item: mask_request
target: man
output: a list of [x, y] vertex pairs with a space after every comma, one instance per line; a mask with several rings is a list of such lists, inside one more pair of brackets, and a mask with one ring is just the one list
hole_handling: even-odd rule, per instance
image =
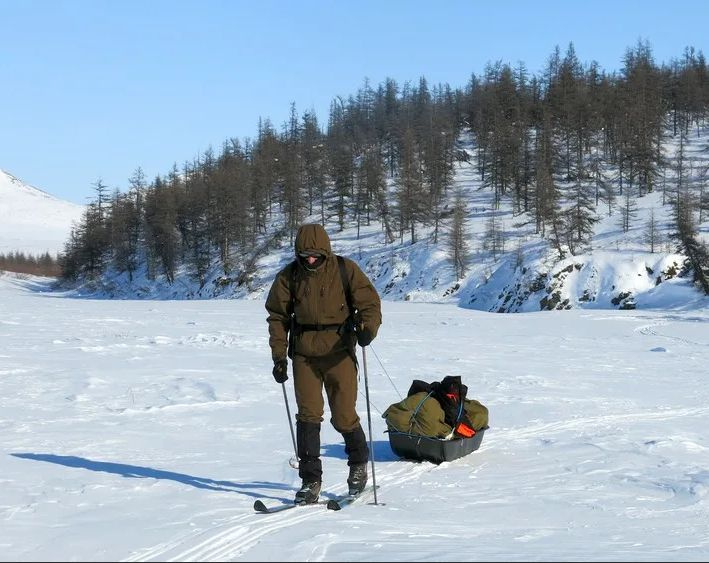
[[[295, 496], [295, 503], [304, 504], [317, 502], [321, 490], [322, 468], [320, 457], [320, 431], [324, 413], [323, 386], [326, 392], [331, 413], [331, 424], [343, 435], [349, 468], [348, 484], [350, 494], [356, 494], [364, 490], [367, 480], [368, 445], [356, 411], [357, 383], [356, 344], [367, 347], [375, 337], [381, 323], [381, 303], [375, 287], [354, 261], [334, 255], [325, 229], [319, 224], [304, 224], [298, 231], [295, 243], [296, 258], [276, 275], [266, 302], [274, 378], [280, 384], [287, 380], [288, 357], [292, 358], [295, 393], [297, 405], [296, 427], [299, 470], [302, 486]], [[349, 286], [349, 299], [345, 292], [345, 285]]]

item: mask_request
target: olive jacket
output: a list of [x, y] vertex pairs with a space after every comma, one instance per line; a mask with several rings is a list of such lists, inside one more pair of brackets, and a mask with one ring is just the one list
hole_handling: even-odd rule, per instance
[[[291, 327], [291, 306], [294, 312], [296, 323], [293, 336], [293, 355], [320, 357], [344, 351], [354, 352], [356, 341], [353, 332], [346, 330], [346, 321], [350, 315], [336, 255], [332, 251], [329, 237], [321, 224], [307, 224], [300, 227], [295, 242], [296, 259], [278, 272], [270, 289], [265, 305], [268, 313], [269, 343], [274, 361], [285, 359], [288, 354], [288, 338]], [[369, 279], [354, 261], [343, 258], [357, 324], [363, 326], [375, 337], [382, 322], [380, 297]], [[298, 258], [298, 252], [320, 252], [326, 259], [315, 269], [310, 269]], [[291, 286], [295, 290], [292, 300]]]

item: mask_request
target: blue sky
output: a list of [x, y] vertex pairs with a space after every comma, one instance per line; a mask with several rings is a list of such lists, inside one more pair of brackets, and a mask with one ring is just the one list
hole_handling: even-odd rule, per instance
[[472, 73], [481, 73], [487, 61], [524, 62], [532, 73], [538, 73], [557, 44], [564, 52], [571, 41], [581, 62], [597, 61], [607, 71], [619, 69], [625, 51], [639, 40], [648, 40], [658, 63], [680, 57], [686, 45], [705, 52], [709, 3], [698, 0], [672, 2], [623, 0], [586, 2], [509, 0], [505, 2], [390, 0], [327, 1], [131, 0], [0, 0], [0, 167], [27, 182], [63, 199], [85, 204], [94, 194], [92, 186], [99, 178], [111, 188], [126, 189], [127, 180], [139, 165], [150, 179], [198, 156], [211, 145], [217, 150], [225, 139], [254, 137], [259, 117], [269, 117], [278, 129], [287, 117], [293, 101], [299, 114], [313, 108], [324, 125], [331, 99], [355, 93], [367, 76], [374, 87], [390, 76], [402, 84], [425, 76], [430, 84], [445, 83], [462, 88]]

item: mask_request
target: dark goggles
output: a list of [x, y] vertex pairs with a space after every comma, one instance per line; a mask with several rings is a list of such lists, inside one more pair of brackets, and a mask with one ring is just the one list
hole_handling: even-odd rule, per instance
[[315, 257], [316, 259], [320, 258], [324, 258], [324, 255], [318, 252], [306, 251], [304, 252], [300, 252], [299, 251], [298, 256], [302, 258]]

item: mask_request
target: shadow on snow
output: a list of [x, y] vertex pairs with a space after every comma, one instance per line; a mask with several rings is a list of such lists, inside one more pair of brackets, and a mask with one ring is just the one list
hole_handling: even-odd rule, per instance
[[[258, 489], [270, 489], [280, 491], [294, 491], [294, 489], [286, 484], [263, 481], [256, 481], [244, 483], [237, 483], [232, 481], [218, 480], [148, 467], [121, 463], [97, 461], [75, 456], [65, 456], [52, 454], [30, 453], [11, 453], [14, 457], [57, 464], [63, 466], [113, 474], [128, 478], [148, 478], [162, 480], [169, 480], [201, 489], [223, 492], [235, 492], [258, 499], [270, 499], [288, 503], [292, 501], [292, 496], [287, 497], [262, 494]], [[374, 441], [373, 446], [375, 454], [375, 461], [394, 461], [400, 459], [392, 451], [388, 441]], [[343, 444], [325, 444], [322, 455], [347, 460]]]
[[[388, 440], [373, 440], [374, 459], [375, 463], [379, 461], [398, 461], [400, 458], [392, 450]], [[347, 459], [347, 455], [344, 450], [344, 443], [338, 443], [336, 444], [326, 444], [322, 445], [322, 456], [346, 460]]]
[[259, 499], [266, 498], [287, 502], [292, 502], [292, 497], [280, 497], [265, 495], [255, 491], [259, 489], [271, 489], [283, 491], [290, 491], [294, 489], [284, 484], [260, 481], [256, 481], [248, 483], [238, 483], [218, 480], [141, 466], [118, 463], [97, 461], [75, 456], [65, 456], [50, 454], [28, 453], [13, 453], [12, 456], [19, 458], [58, 464], [68, 467], [86, 469], [93, 471], [116, 474], [128, 478], [147, 478], [169, 480], [202, 489], [224, 492], [236, 492]]

